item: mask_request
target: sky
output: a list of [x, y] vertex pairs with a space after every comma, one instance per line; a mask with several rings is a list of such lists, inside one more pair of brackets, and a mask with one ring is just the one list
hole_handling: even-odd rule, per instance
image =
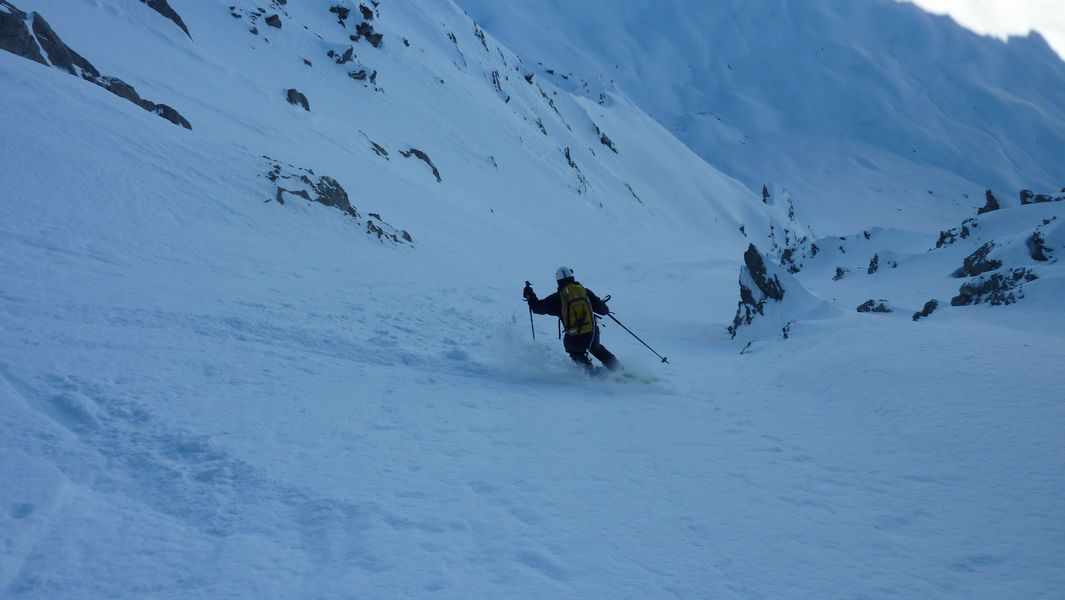
[[1012, 35], [1023, 35], [1032, 30], [1038, 31], [1065, 61], [1065, 0], [908, 0], [931, 12], [950, 15], [960, 24], [977, 32], [1003, 38]]

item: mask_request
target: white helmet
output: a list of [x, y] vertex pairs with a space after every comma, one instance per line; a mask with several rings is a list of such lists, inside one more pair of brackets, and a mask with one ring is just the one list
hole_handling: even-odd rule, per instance
[[556, 281], [561, 281], [565, 279], [569, 279], [574, 277], [573, 269], [565, 266], [560, 266], [556, 271]]

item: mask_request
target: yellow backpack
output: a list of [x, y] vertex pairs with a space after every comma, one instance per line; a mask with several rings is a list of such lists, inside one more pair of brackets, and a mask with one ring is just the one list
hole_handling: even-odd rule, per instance
[[558, 291], [561, 302], [562, 323], [567, 335], [580, 335], [592, 333], [595, 328], [595, 323], [591, 304], [588, 298], [586, 290], [578, 283], [574, 282], [567, 285]]

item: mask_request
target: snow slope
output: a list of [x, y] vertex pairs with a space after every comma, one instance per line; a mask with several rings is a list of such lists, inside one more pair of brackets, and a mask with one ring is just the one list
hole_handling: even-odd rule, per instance
[[[171, 0], [191, 35], [140, 3], [106, 0], [57, 4], [42, 0], [18, 4], [41, 13], [68, 45], [148, 98], [174, 106], [193, 126], [186, 130], [67, 73], [0, 51], [0, 148], [4, 178], [0, 232], [0, 595], [13, 598], [710, 597], [794, 597], [1051, 598], [1062, 588], [1063, 508], [1062, 310], [1049, 293], [1007, 306], [945, 307], [924, 321], [853, 313], [859, 280], [843, 278], [837, 301], [817, 283], [837, 261], [814, 258], [795, 278], [839, 311], [833, 319], [795, 323], [790, 340], [757, 340], [744, 355], [724, 330], [734, 310], [743, 249], [794, 223], [691, 152], [619, 94], [598, 96], [555, 86], [526, 66], [449, 3], [382, 2], [372, 26], [386, 36], [380, 48], [354, 43], [358, 64], [379, 72], [375, 83], [353, 79], [325, 53], [347, 47], [357, 13], [342, 27], [323, 1], [264, 7], [283, 16], [280, 31], [265, 25], [253, 2], [227, 3]], [[609, 321], [603, 340], [647, 385], [586, 378], [565, 359], [549, 319], [537, 317], [535, 342], [518, 292], [528, 277], [543, 294], [563, 261], [645, 340], [671, 358], [666, 367]], [[286, 174], [328, 175], [344, 186], [359, 217], [290, 195], [280, 205], [268, 175], [279, 162]], [[933, 254], [936, 267], [906, 293], [941, 292], [968, 245]], [[371, 221], [407, 230], [413, 243], [393, 243], [366, 232]], [[414, 146], [432, 157], [440, 182], [424, 162], [399, 155]], [[310, 112], [284, 101], [289, 87], [307, 94]], [[1059, 216], [1064, 202], [1022, 208]], [[617, 155], [600, 142], [596, 125], [617, 145]], [[906, 302], [888, 279], [878, 291]], [[1047, 241], [1060, 253], [1065, 240], [1047, 229]], [[916, 246], [935, 235], [899, 233]]]
[[1065, 153], [1065, 65], [1037, 34], [1004, 42], [967, 31], [946, 17], [929, 14], [910, 4], [887, 0], [731, 0], [711, 2], [692, 0], [610, 2], [461, 0], [479, 22], [530, 62], [616, 87], [708, 161], [758, 191], [767, 183], [786, 187], [813, 227], [822, 234], [840, 235], [873, 225], [913, 228], [928, 214], [941, 221], [977, 206], [985, 187], [1011, 197], [1021, 188], [1060, 189], [1065, 183], [1061, 158]]

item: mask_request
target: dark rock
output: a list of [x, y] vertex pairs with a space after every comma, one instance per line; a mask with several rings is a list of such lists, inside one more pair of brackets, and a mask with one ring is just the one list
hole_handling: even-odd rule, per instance
[[965, 219], [960, 227], [940, 232], [939, 237], [936, 243], [936, 249], [951, 245], [959, 239], [967, 239], [971, 234], [970, 226], [974, 228], [978, 227], [978, 221], [974, 218]]
[[879, 265], [879, 258], [878, 254], [874, 254], [870, 262], [868, 267], [867, 274], [873, 274], [877, 272]]
[[938, 307], [938, 302], [936, 299], [932, 299], [926, 302], [922, 310], [914, 313], [913, 318], [912, 316], [913, 321], [917, 321], [921, 318], [929, 317]]
[[580, 184], [580, 192], [582, 193], [587, 190], [587, 181], [579, 167], [572, 158], [571, 152], [569, 147], [564, 147], [564, 156], [566, 159], [569, 166], [576, 172], [579, 184]]
[[[273, 200], [284, 206], [287, 197], [298, 197], [310, 202], [317, 202], [336, 209], [358, 222], [362, 217], [352, 204], [346, 190], [335, 180], [327, 176], [318, 177], [313, 170], [286, 165], [263, 156], [268, 161], [269, 169], [265, 176], [274, 186], [275, 190]], [[407, 231], [398, 229], [383, 220], [379, 214], [370, 212], [365, 223], [367, 233], [375, 236], [382, 241], [391, 241], [397, 243], [413, 243], [412, 237]]]
[[1041, 232], [1037, 230], [1033, 233], [1032, 237], [1027, 240], [1027, 244], [1030, 256], [1035, 260], [1042, 262], [1046, 262], [1050, 258], [1045, 254], [1050, 250], [1045, 246], [1045, 242]]
[[26, 24], [27, 14], [15, 7], [6, 0], [0, 0], [0, 49], [31, 60], [44, 65], [49, 65], [41, 53], [38, 45]]
[[600, 142], [611, 150], [617, 155], [618, 151], [615, 146], [611, 139], [604, 133], [600, 137]]
[[528, 73], [523, 76], [527, 83], [532, 84], [533, 82], [534, 77], [534, 73]]
[[357, 71], [352, 71], [348, 73], [349, 77], [355, 80], [359, 80], [359, 81], [367, 79], [368, 75], [366, 69], [362, 69]]
[[373, 20], [374, 16], [373, 10], [369, 8], [364, 5], [360, 4], [359, 9], [361, 13], [364, 20], [368, 21]]
[[1000, 206], [991, 189], [987, 189], [985, 193], [985, 206], [977, 210], [979, 215], [994, 211], [999, 210]]
[[766, 185], [763, 185], [762, 196], [762, 201], [766, 204], [770, 204], [771, 197]]
[[1023, 283], [1037, 280], [1038, 276], [1029, 269], [1020, 268], [1002, 273], [994, 273], [990, 275], [979, 277], [962, 285], [959, 290], [959, 295], [951, 299], [952, 306], [965, 306], [973, 304], [987, 303], [995, 306], [1012, 304], [1024, 297], [1020, 288]]
[[307, 66], [313, 66], [312, 62], [306, 59], [303, 59], [304, 64]]
[[1024, 189], [1019, 192], [1019, 196], [1021, 205], [1025, 205], [1030, 203], [1034, 197], [1034, 193], [1028, 189]]
[[178, 13], [169, 5], [167, 0], [141, 0], [141, 1], [160, 14], [173, 22], [191, 39], [191, 35], [186, 25]]
[[755, 284], [765, 297], [778, 301], [783, 300], [784, 294], [784, 289], [776, 276], [769, 278], [764, 260], [761, 254], [753, 244], [749, 244], [748, 248], [744, 254], [744, 262], [750, 273]]
[[354, 56], [354, 48], [348, 47], [340, 57], [336, 59], [336, 64], [345, 64], [352, 61]]
[[849, 270], [841, 267], [836, 267], [835, 274], [832, 279], [834, 281], [838, 281], [845, 277]]
[[335, 5], [329, 9], [329, 12], [333, 13], [337, 15], [339, 24], [346, 26], [345, 22], [349, 15], [350, 9], [346, 7]]
[[953, 273], [953, 277], [959, 278], [966, 277], [971, 277], [995, 270], [1002, 266], [1002, 262], [998, 260], [988, 259], [988, 255], [995, 246], [994, 242], [987, 242], [970, 255], [964, 259], [963, 266]]
[[268, 17], [264, 21], [266, 25], [279, 29], [282, 28], [282, 22], [279, 15], [275, 14]]
[[187, 129], [191, 129], [189, 122], [170, 106], [155, 103], [141, 98], [133, 87], [117, 77], [104, 76], [86, 59], [66, 45], [40, 14], [34, 12], [27, 27], [27, 14], [17, 9], [6, 0], [0, 0], [0, 48], [45, 65], [53, 66], [101, 87], [116, 95]]
[[373, 26], [369, 23], [365, 21], [356, 25], [356, 33], [360, 36], [365, 37], [370, 44], [375, 48], [380, 47], [383, 38], [383, 34], [373, 32]]
[[254, 26], [248, 31], [254, 35], [258, 35], [259, 33], [258, 28]]
[[872, 312], [877, 313], [889, 313], [893, 312], [885, 303], [887, 302], [882, 299], [878, 301], [871, 299], [858, 306], [856, 310], [860, 313], [868, 313]]
[[375, 142], [370, 141], [373, 151], [379, 156], [389, 159], [389, 154], [387, 150], [383, 147]]
[[302, 106], [305, 111], [310, 111], [309, 102], [306, 96], [302, 93], [295, 89], [288, 89], [286, 93], [287, 100], [290, 104]]
[[480, 27], [475, 24], [474, 34], [482, 44], [486, 52], [489, 52], [490, 50], [487, 43], [485, 33]]
[[732, 324], [727, 328], [733, 339], [741, 326], [751, 324], [756, 315], [764, 315], [765, 304], [769, 299], [778, 302], [784, 298], [785, 291], [777, 276], [769, 276], [765, 260], [754, 244], [750, 244], [744, 255], [744, 267], [741, 271], [740, 282], [740, 300]]
[[161, 117], [174, 124], [190, 130], [192, 129], [191, 125], [188, 120], [183, 117], [180, 113], [171, 107], [165, 104], [156, 104], [150, 111], [155, 113]]
[[1052, 196], [1045, 194], [1037, 194], [1034, 198], [1034, 203], [1043, 203], [1050, 202], [1053, 200]]
[[438, 182], [442, 182], [442, 179], [438, 170], [426, 153], [416, 148], [411, 148], [407, 151], [400, 151], [400, 154], [406, 158], [410, 158], [412, 155], [418, 159], [426, 163], [431, 169], [434, 176]]
[[79, 76], [91, 81], [95, 78], [100, 77], [100, 72], [90, 63], [71, 49], [64, 43], [40, 14], [34, 12], [32, 22], [33, 33], [37, 40], [45, 51], [52, 66], [65, 70], [74, 75]]

